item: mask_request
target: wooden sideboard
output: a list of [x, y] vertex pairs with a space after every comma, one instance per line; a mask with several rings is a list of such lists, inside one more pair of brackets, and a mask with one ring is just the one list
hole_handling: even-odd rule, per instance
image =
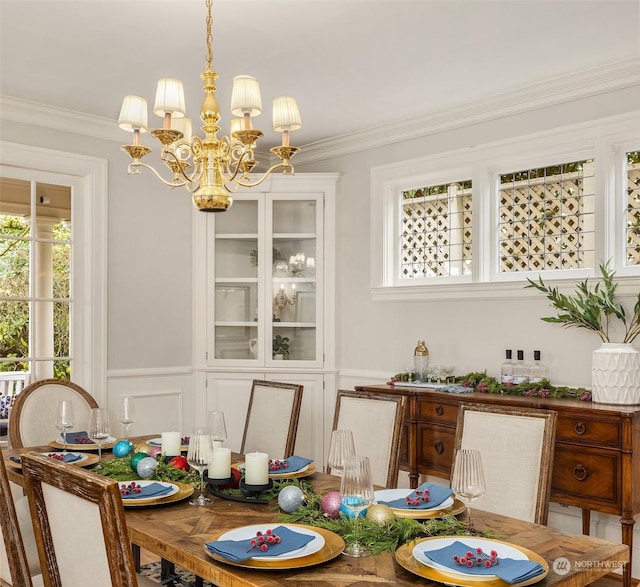
[[[427, 474], [449, 479], [453, 455], [458, 410], [460, 403], [473, 403], [520, 406], [554, 410], [558, 413], [551, 492], [551, 501], [582, 508], [583, 534], [589, 534], [591, 510], [620, 516], [623, 543], [628, 545], [632, 554], [634, 514], [640, 513], [640, 406], [622, 406], [599, 404], [570, 399], [538, 398], [481, 393], [455, 394], [423, 388], [383, 385], [355, 387], [360, 391], [407, 395], [408, 402], [403, 431], [400, 468], [409, 472], [411, 487], [417, 487], [419, 475]], [[630, 587], [632, 570], [629, 562], [624, 570], [624, 587]]]

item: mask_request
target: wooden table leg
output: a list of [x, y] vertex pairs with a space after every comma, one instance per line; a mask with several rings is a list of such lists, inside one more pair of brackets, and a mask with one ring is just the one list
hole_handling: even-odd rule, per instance
[[588, 509], [583, 508], [582, 511], [582, 529], [583, 535], [590, 535], [590, 510]]

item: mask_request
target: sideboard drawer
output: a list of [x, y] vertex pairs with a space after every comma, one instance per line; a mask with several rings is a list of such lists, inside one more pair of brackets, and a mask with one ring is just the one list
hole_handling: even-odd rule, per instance
[[458, 405], [441, 402], [428, 400], [424, 401], [418, 400], [418, 409], [417, 420], [422, 422], [426, 421], [435, 422], [446, 425], [456, 426], [458, 414]]
[[621, 466], [621, 454], [611, 451], [596, 451], [556, 445], [552, 478], [552, 492], [558, 501], [572, 505], [583, 503], [586, 498], [590, 503], [599, 502], [603, 504], [615, 505], [617, 509], [621, 494], [619, 485]]
[[417, 464], [419, 470], [424, 467], [445, 473], [448, 478], [452, 465], [455, 442], [455, 429], [430, 425], [417, 424], [417, 440], [418, 444], [421, 448], [421, 457]]
[[583, 445], [600, 446], [609, 446], [615, 448], [621, 447], [621, 419], [592, 418], [581, 416], [575, 416], [559, 415], [556, 427], [556, 437], [559, 442], [566, 441]]

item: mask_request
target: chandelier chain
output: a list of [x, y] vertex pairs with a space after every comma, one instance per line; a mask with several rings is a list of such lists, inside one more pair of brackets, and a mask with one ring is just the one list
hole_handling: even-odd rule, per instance
[[212, 26], [213, 22], [212, 13], [212, 0], [206, 0], [206, 4], [208, 11], [206, 22], [206, 39], [207, 51], [206, 68], [207, 70], [211, 69], [212, 62], [213, 58], [212, 47]]

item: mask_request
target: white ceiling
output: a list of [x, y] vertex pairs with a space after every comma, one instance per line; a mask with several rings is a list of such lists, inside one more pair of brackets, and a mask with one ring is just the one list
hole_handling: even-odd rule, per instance
[[[640, 0], [215, 0], [213, 8], [213, 67], [219, 74], [217, 97], [223, 114], [222, 127], [227, 131], [231, 82], [234, 75], [249, 74], [259, 79], [265, 113], [254, 124], [267, 134], [263, 146], [278, 139], [271, 129], [271, 98], [286, 94], [297, 96], [304, 127], [292, 135], [292, 144], [304, 145], [426, 115], [555, 78], [640, 57]], [[124, 94], [144, 95], [152, 106], [157, 78], [174, 77], [184, 80], [188, 114], [196, 119], [202, 95], [199, 75], [205, 64], [205, 0], [0, 0], [0, 95], [58, 107], [116, 121]], [[150, 125], [158, 127], [160, 120], [150, 114]]]

